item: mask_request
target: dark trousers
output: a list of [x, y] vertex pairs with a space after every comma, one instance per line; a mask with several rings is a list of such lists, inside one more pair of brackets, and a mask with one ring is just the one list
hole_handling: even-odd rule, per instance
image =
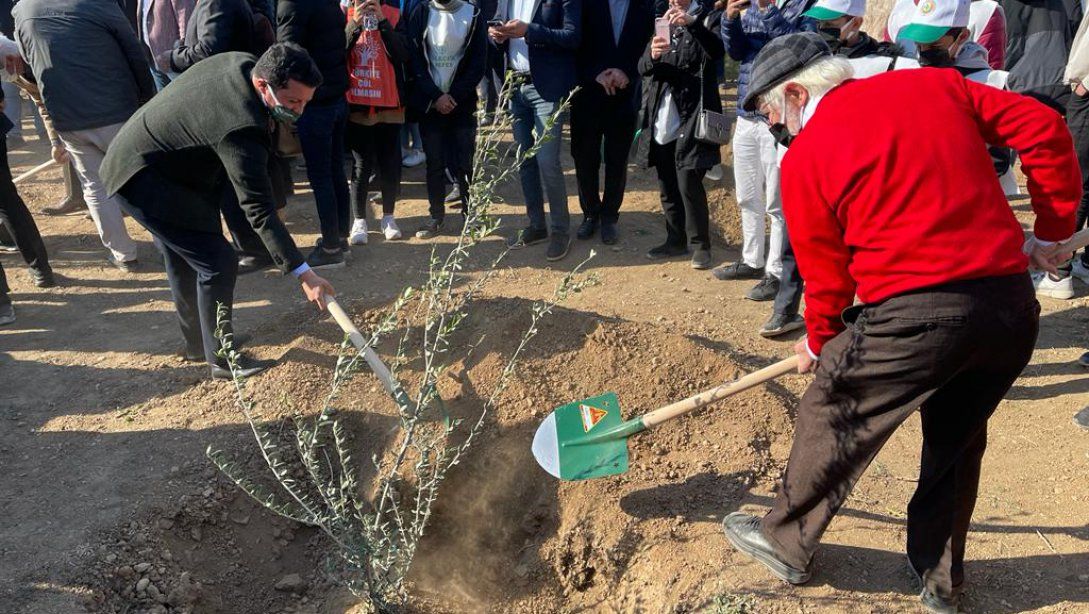
[[307, 169], [308, 179], [314, 195], [322, 235], [321, 244], [328, 249], [339, 248], [341, 241], [347, 239], [352, 221], [350, 209], [348, 182], [344, 167], [345, 130], [347, 119], [347, 101], [342, 98], [334, 102], [320, 105], [308, 105], [297, 123], [298, 134]]
[[798, 314], [804, 290], [804, 282], [798, 270], [797, 263], [792, 247], [789, 241], [789, 230], [783, 248], [782, 261], [782, 272], [780, 280], [780, 286], [774, 301], [773, 312], [793, 316]]
[[[217, 323], [217, 309], [220, 304], [227, 310], [225, 333], [231, 332], [230, 322], [234, 291], [238, 268], [237, 254], [222, 233], [190, 229], [169, 221], [147, 216], [142, 209], [164, 191], [180, 194], [191, 190], [163, 178], [151, 170], [145, 169], [132, 178], [121, 190], [124, 210], [149, 231], [162, 255], [179, 322], [187, 347], [191, 350], [202, 349], [209, 365], [225, 366], [225, 362], [215, 356], [220, 346], [215, 334]], [[194, 194], [193, 199], [204, 199], [204, 195]]]
[[[636, 116], [633, 86], [614, 96], [609, 96], [594, 90], [583, 90], [576, 94], [571, 107], [571, 148], [577, 179], [579, 201], [584, 215], [588, 218], [615, 222], [618, 218], [626, 187], [628, 158], [635, 134]], [[599, 173], [604, 158], [604, 195], [601, 194]]]
[[14, 185], [8, 159], [6, 143], [0, 137], [0, 223], [9, 231], [27, 266], [38, 271], [47, 272], [51, 271], [46, 250], [36, 223]]
[[685, 246], [689, 244], [698, 249], [710, 249], [709, 214], [706, 191], [703, 185], [703, 178], [707, 169], [692, 169], [682, 170], [676, 168], [676, 142], [665, 145], [661, 145], [651, 142], [649, 156], [658, 173], [660, 196], [666, 223], [667, 234], [666, 243], [675, 246]]
[[469, 112], [459, 110], [445, 116], [433, 110], [420, 119], [419, 126], [426, 158], [426, 184], [431, 218], [441, 221], [445, 217], [446, 170], [450, 170], [459, 188], [463, 207], [469, 192], [469, 179], [472, 173], [472, 165], [475, 152], [476, 124], [474, 116]]
[[[1067, 102], [1066, 120], [1073, 137], [1075, 149], [1082, 175], [1084, 191], [1076, 213], [1076, 231], [1084, 227], [1089, 216], [1089, 96], [1082, 97], [1072, 93]], [[1083, 251], [1081, 258], [1083, 264], [1089, 265], [1089, 251]]]
[[1039, 327], [1039, 308], [1029, 276], [1023, 274], [954, 283], [888, 299], [881, 304], [853, 306], [843, 314], [849, 328], [824, 346], [816, 376], [800, 401], [793, 445], [780, 492], [762, 524], [764, 534], [793, 567], [807, 568], [824, 532], [857, 480], [891, 435], [918, 407], [921, 413], [923, 441], [918, 487], [907, 509], [907, 556], [930, 590], [946, 599], [956, 594], [962, 585], [965, 542], [975, 503], [986, 440], [986, 422], [1031, 357]]
[[377, 166], [378, 180], [382, 197], [383, 215], [393, 215], [399, 194], [402, 173], [401, 138], [402, 124], [379, 124], [366, 126], [350, 122], [347, 125], [347, 144], [353, 155], [354, 160], [350, 196], [354, 217], [360, 219], [367, 219], [367, 200], [371, 174]]

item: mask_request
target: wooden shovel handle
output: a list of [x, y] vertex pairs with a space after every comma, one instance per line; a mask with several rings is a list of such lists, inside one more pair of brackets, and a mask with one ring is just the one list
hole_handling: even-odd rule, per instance
[[357, 349], [362, 351], [365, 360], [373, 371], [380, 379], [387, 392], [393, 395], [397, 394], [391, 373], [374, 351], [367, 343], [366, 339], [354, 324], [335, 298], [327, 295], [324, 298], [328, 310], [341, 328], [348, 336], [351, 342]]
[[799, 356], [795, 355], [774, 364], [686, 399], [661, 408], [646, 414], [642, 420], [646, 428], [651, 428], [665, 422], [706, 406], [724, 398], [749, 389], [785, 374], [797, 370]]
[[18, 184], [33, 177], [34, 176], [48, 169], [57, 164], [54, 160], [51, 159], [39, 165], [14, 178], [13, 180], [13, 184]]

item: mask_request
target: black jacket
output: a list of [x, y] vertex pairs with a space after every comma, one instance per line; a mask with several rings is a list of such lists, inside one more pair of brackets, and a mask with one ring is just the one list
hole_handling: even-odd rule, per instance
[[222, 233], [219, 205], [224, 189], [232, 186], [242, 210], [280, 268], [287, 273], [305, 262], [282, 221], [276, 215], [267, 165], [273, 150], [271, 114], [251, 83], [251, 71], [257, 59], [251, 54], [227, 52], [206, 59], [184, 73], [139, 110], [122, 128], [109, 147], [100, 171], [108, 194], [120, 193], [131, 179], [145, 169], [151, 169], [164, 180], [161, 198], [141, 203], [144, 214], [182, 227], [210, 233]]
[[658, 60], [651, 59], [649, 43], [639, 63], [639, 71], [643, 78], [643, 102], [639, 124], [641, 131], [639, 152], [648, 152], [644, 161], [649, 166], [656, 165], [650, 144], [653, 140], [653, 127], [666, 85], [670, 87], [681, 118], [681, 132], [676, 144], [676, 165], [679, 170], [709, 169], [721, 161], [719, 145], [698, 141], [695, 136], [701, 108], [721, 113], [721, 101], [717, 90], [716, 69], [726, 54], [719, 35], [722, 11], [702, 8], [692, 26], [675, 28], [671, 48]]
[[156, 90], [145, 50], [116, 2], [97, 0], [20, 0], [13, 10], [17, 39], [24, 58], [31, 68], [47, 108], [58, 131], [71, 131], [98, 128], [126, 121], [142, 103], [152, 97]]
[[[426, 114], [443, 94], [430, 75], [430, 63], [427, 57], [427, 44], [424, 40], [431, 8], [428, 1], [424, 0], [415, 7], [409, 17], [406, 34], [409, 42], [411, 57], [409, 72], [411, 80], [407, 106], [416, 115]], [[475, 113], [478, 98], [476, 88], [484, 76], [487, 64], [487, 28], [479, 8], [474, 5], [473, 23], [466, 41], [467, 46], [456, 71], [449, 93], [457, 104], [454, 114]]]
[[[397, 26], [392, 26], [388, 20], [384, 19], [380, 22], [378, 28], [385, 50], [394, 69], [399, 101], [405, 106], [408, 79], [407, 74], [408, 66], [411, 60], [411, 46], [406, 35], [406, 15], [399, 15]], [[350, 72], [350, 53], [363, 31], [362, 25], [356, 25], [349, 21], [346, 28], [347, 62]], [[362, 110], [361, 105], [350, 105], [350, 110]], [[395, 6], [395, 0], [382, 2], [391, 6]]]
[[608, 0], [597, 0], [583, 4], [582, 17], [582, 36], [577, 55], [579, 84], [584, 88], [603, 89], [594, 80], [603, 71], [610, 68], [619, 68], [627, 75], [633, 89], [638, 77], [638, 63], [653, 33], [654, 25], [653, 9], [646, 0], [628, 0], [629, 6], [618, 43], [613, 35], [611, 11]]
[[198, 0], [193, 12], [189, 19], [184, 40], [179, 42], [171, 54], [170, 63], [173, 70], [180, 73], [186, 71], [198, 62], [214, 55], [226, 52], [243, 52], [252, 53], [259, 50], [254, 34], [254, 18], [249, 2], [245, 0]]
[[859, 33], [859, 40], [852, 46], [848, 46], [844, 45], [835, 50], [835, 54], [849, 59], [866, 57], [872, 55], [885, 56], [891, 58], [900, 57], [906, 55], [903, 48], [895, 43], [889, 42], [878, 41], [864, 32]]
[[278, 42], [293, 42], [307, 50], [324, 77], [322, 84], [316, 91], [311, 104], [328, 104], [343, 97], [348, 87], [347, 57], [344, 52], [345, 16], [337, 0], [279, 0], [277, 7]]
[[[550, 102], [558, 102], [567, 97], [578, 81], [576, 62], [576, 55], [583, 36], [582, 20], [583, 0], [537, 0], [536, 8], [526, 33], [525, 38], [529, 51], [530, 71], [534, 86], [543, 99]], [[507, 0], [505, 11], [499, 12], [504, 20], [510, 19], [512, 0]], [[509, 46], [505, 43], [497, 47], [506, 55]], [[593, 0], [601, 3], [608, 0]]]

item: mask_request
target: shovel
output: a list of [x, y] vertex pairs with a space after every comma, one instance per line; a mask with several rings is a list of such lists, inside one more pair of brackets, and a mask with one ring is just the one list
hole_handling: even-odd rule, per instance
[[628, 470], [629, 458], [627, 440], [630, 436], [704, 407], [719, 400], [751, 388], [797, 369], [798, 359], [796, 355], [730, 382], [727, 382], [696, 395], [627, 421], [622, 421], [618, 398], [614, 392], [568, 404], [555, 409], [538, 428], [533, 440], [532, 451], [537, 461], [546, 472], [562, 480], [581, 480], [621, 474]]
[[372, 370], [381, 381], [385, 389], [399, 404], [403, 401], [407, 404], [408, 400], [407, 395], [399, 383], [393, 377], [389, 369], [381, 360], [371, 347], [367, 344], [366, 339], [354, 324], [335, 298], [325, 294], [324, 299], [328, 310], [338, 324], [347, 335], [354, 347], [362, 352], [364, 359]]

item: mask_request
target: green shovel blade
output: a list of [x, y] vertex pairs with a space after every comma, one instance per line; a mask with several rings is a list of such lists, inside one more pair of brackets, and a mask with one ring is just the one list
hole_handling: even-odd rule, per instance
[[622, 422], [619, 402], [615, 392], [574, 402], [557, 408], [540, 426], [535, 435], [532, 448], [536, 460], [549, 473], [563, 480], [582, 480], [624, 473], [628, 468], [627, 436], [644, 428], [640, 420]]

